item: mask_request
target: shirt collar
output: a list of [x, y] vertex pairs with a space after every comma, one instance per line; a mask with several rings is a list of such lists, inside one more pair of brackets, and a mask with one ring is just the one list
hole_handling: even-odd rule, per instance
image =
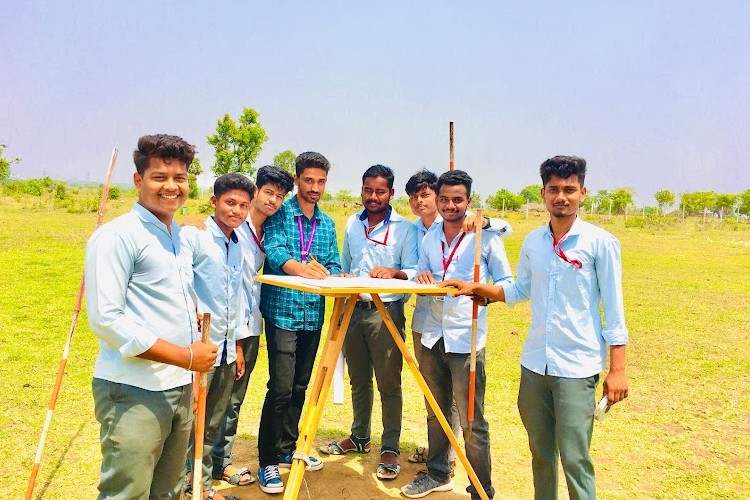
[[[292, 213], [294, 217], [301, 216], [306, 217], [301, 208], [298, 202], [296, 193], [290, 200], [290, 205], [292, 209]], [[318, 207], [317, 202], [314, 207], [313, 219], [320, 219], [320, 211]]]
[[[566, 234], [567, 238], [568, 237], [576, 235], [580, 235], [583, 227], [583, 224], [579, 216], [577, 214], [574, 222], [571, 227]], [[547, 229], [546, 234], [554, 240], [554, 236], [552, 232], [551, 221], [547, 225]]]
[[[389, 205], [388, 212], [384, 220], [392, 221], [393, 222], [397, 222], [403, 220], [399, 213], [393, 210], [392, 206]], [[363, 222], [367, 220], [368, 215], [366, 209], [362, 209], [362, 211], [358, 213], [358, 219]]]
[[[206, 226], [208, 230], [210, 230], [215, 238], [219, 238], [223, 241], [226, 241], [227, 239], [224, 233], [215, 221], [213, 214], [206, 219]], [[234, 243], [238, 243], [238, 238], [234, 230], [231, 231], [229, 239]]]
[[[138, 215], [141, 220], [147, 223], [151, 223], [156, 224], [161, 228], [165, 228], [166, 226], [162, 221], [158, 219], [155, 215], [139, 203], [137, 202], [133, 205], [133, 209]], [[175, 228], [179, 230], [179, 226], [173, 218], [171, 224], [171, 229], [173, 235]]]

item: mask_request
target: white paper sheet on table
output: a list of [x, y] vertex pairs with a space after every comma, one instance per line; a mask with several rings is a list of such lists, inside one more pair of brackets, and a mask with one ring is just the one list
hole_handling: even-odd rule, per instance
[[388, 279], [365, 277], [355, 277], [351, 278], [343, 277], [330, 277], [323, 279], [300, 278], [298, 282], [321, 288], [362, 288], [366, 289], [389, 288], [411, 288], [424, 286], [426, 288], [434, 288], [435, 285], [421, 285], [411, 281], [396, 279]]

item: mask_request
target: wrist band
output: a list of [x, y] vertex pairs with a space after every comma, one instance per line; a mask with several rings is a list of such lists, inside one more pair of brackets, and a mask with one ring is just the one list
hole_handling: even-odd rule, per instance
[[188, 345], [189, 353], [189, 364], [187, 368], [188, 371], [191, 371], [193, 360], [193, 354], [192, 345]]

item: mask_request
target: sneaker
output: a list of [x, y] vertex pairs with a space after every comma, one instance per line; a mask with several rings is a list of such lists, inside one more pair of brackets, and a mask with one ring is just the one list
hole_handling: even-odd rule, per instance
[[423, 475], [402, 487], [401, 491], [406, 497], [413, 498], [420, 498], [436, 491], [443, 492], [453, 490], [453, 483], [449, 480], [446, 482], [440, 482], [428, 475]]
[[284, 489], [283, 483], [279, 474], [279, 469], [277, 465], [267, 465], [269, 466], [260, 467], [257, 475], [260, 488], [263, 492], [271, 494], [278, 493], [282, 493]]
[[[317, 458], [313, 456], [308, 456], [309, 462], [306, 466], [306, 471], [317, 471], [323, 468], [323, 462]], [[293, 455], [291, 453], [284, 455], [280, 456], [278, 466], [281, 468], [291, 468], [292, 466]]]

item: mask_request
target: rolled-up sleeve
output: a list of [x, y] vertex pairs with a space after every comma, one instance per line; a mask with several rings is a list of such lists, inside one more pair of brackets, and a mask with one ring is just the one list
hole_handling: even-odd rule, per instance
[[501, 283], [504, 292], [506, 305], [512, 306], [523, 301], [529, 300], [531, 291], [531, 267], [529, 257], [525, 242], [520, 253], [517, 271], [517, 279], [513, 282], [505, 282]]
[[605, 327], [601, 333], [608, 345], [624, 345], [628, 343], [629, 337], [625, 322], [622, 283], [621, 246], [619, 242], [615, 237], [610, 237], [598, 244], [596, 259], [596, 272], [605, 320]]
[[284, 214], [281, 213], [287, 208], [283, 207], [278, 213], [268, 219], [264, 226], [265, 234], [264, 238], [266, 253], [266, 260], [269, 266], [273, 269], [281, 269], [281, 266], [289, 260], [295, 259], [288, 250], [288, 237], [285, 231], [283, 220]]
[[87, 246], [85, 261], [85, 283], [88, 318], [91, 329], [99, 338], [118, 351], [123, 358], [138, 356], [152, 347], [159, 338], [135, 318], [125, 312], [127, 289], [134, 267], [136, 251], [135, 244], [125, 239], [109, 228], [103, 228], [92, 238]]

